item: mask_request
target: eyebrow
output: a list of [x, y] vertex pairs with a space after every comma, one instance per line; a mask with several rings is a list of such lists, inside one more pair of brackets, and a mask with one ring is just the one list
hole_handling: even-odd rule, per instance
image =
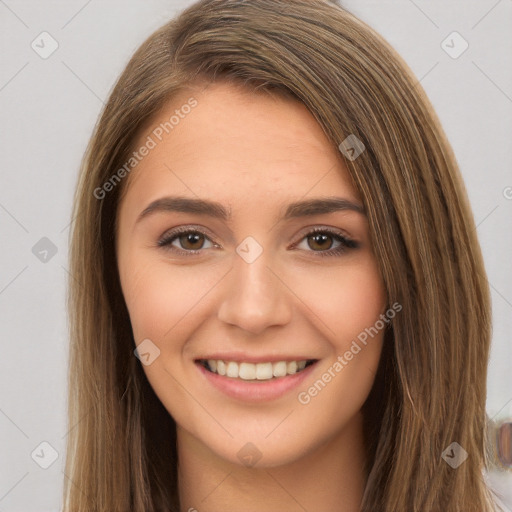
[[[152, 202], [141, 212], [136, 221], [136, 223], [152, 214], [159, 212], [176, 212], [206, 215], [218, 219], [226, 221], [231, 220], [231, 209], [227, 209], [221, 204], [215, 201], [177, 196], [170, 196], [158, 199]], [[317, 215], [349, 210], [365, 215], [365, 209], [361, 204], [353, 202], [344, 198], [332, 197], [310, 199], [291, 203], [287, 206], [283, 220]]]

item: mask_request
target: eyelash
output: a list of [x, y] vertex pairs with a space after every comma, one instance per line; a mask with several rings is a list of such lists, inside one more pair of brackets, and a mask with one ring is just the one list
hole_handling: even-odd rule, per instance
[[[341, 244], [336, 248], [323, 251], [305, 251], [315, 253], [320, 257], [327, 257], [340, 256], [351, 249], [355, 249], [359, 247], [359, 243], [340, 233], [327, 228], [314, 228], [302, 237], [296, 245], [311, 236], [317, 234], [328, 234]], [[162, 248], [179, 254], [196, 256], [201, 253], [204, 249], [194, 250], [186, 250], [173, 247], [170, 244], [180, 236], [186, 234], [198, 234], [202, 235], [213, 243], [209, 236], [200, 229], [193, 229], [190, 227], [177, 228], [166, 234], [158, 241], [157, 245]]]

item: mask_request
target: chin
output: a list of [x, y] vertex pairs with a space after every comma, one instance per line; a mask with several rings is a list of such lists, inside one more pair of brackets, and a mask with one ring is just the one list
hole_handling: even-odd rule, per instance
[[[261, 469], [278, 467], [288, 465], [297, 461], [308, 453], [314, 451], [319, 443], [314, 443], [305, 432], [295, 433], [289, 432], [273, 433], [267, 438], [263, 435], [253, 435], [249, 433], [242, 435], [236, 435], [232, 430], [234, 438], [219, 440], [218, 436], [214, 439], [202, 438], [201, 442], [218, 457], [234, 465], [250, 468]], [[300, 444], [300, 438], [309, 440], [308, 445]], [[250, 432], [249, 427], [245, 432]], [[244, 430], [239, 427], [239, 431]]]

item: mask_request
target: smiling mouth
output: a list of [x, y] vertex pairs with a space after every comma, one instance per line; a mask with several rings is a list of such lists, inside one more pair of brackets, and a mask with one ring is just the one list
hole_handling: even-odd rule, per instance
[[255, 363], [228, 361], [207, 359], [199, 359], [196, 362], [205, 368], [209, 372], [230, 378], [248, 381], [261, 381], [270, 380], [295, 374], [300, 372], [317, 361], [316, 359], [293, 361], [284, 361]]

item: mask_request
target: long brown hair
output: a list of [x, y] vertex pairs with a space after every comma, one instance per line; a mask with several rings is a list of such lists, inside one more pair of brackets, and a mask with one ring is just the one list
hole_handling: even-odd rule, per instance
[[[133, 351], [135, 344], [118, 277], [115, 248], [116, 209], [127, 178], [111, 181], [128, 160], [139, 131], [172, 97], [194, 82], [228, 80], [254, 90], [266, 90], [293, 97], [307, 106], [336, 148], [351, 134], [366, 146], [357, 159], [346, 158], [346, 165], [364, 203], [368, 216], [372, 242], [391, 304], [398, 302], [404, 308], [387, 333], [376, 381], [364, 408], [367, 449], [367, 480], [361, 510], [369, 512], [491, 511], [491, 502], [483, 480], [486, 378], [491, 322], [489, 292], [475, 226], [454, 154], [426, 95], [405, 63], [382, 37], [336, 3], [319, 0], [201, 0], [151, 35], [135, 53], [110, 94], [85, 154], [75, 198], [74, 221], [70, 255], [70, 308], [69, 429], [64, 487], [64, 511], [136, 511], [179, 510], [175, 424], [151, 388]], [[469, 454], [467, 460], [453, 469], [441, 455], [455, 441]]]

